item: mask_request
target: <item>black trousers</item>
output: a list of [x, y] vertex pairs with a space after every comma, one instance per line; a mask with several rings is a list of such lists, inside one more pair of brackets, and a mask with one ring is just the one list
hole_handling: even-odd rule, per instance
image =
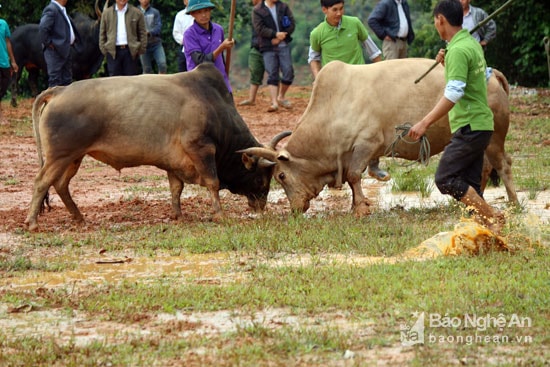
[[116, 53], [116, 57], [114, 58], [107, 52], [107, 64], [109, 76], [122, 76], [137, 75], [137, 60], [133, 58], [128, 47], [122, 48], [117, 46]]
[[481, 187], [481, 177], [485, 150], [489, 143], [492, 136], [492, 131], [471, 131], [470, 125], [461, 128], [454, 133], [449, 144], [447, 145], [441, 158], [435, 176], [435, 183], [442, 194], [447, 194], [452, 196], [457, 200], [461, 200], [470, 186], [474, 188], [479, 195], [482, 196]]

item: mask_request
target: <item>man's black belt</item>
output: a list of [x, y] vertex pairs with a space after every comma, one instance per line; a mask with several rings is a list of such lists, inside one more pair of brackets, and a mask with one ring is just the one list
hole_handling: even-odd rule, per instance
[[405, 37], [396, 37], [397, 39], [407, 42], [407, 38]]
[[117, 45], [116, 48], [119, 49], [124, 49], [128, 48], [128, 45]]

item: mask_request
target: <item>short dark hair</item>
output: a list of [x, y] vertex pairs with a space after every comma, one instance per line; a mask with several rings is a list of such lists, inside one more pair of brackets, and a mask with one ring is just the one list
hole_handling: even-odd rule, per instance
[[459, 0], [440, 0], [434, 8], [433, 13], [434, 17], [440, 14], [444, 16], [447, 20], [451, 26], [461, 26], [463, 22], [463, 9], [461, 4]]
[[326, 7], [328, 8], [340, 3], [344, 4], [344, 0], [320, 0], [321, 5], [322, 7]]

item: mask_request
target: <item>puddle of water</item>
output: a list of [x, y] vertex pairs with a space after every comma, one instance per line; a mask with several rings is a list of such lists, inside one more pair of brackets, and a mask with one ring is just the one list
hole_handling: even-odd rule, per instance
[[0, 289], [7, 288], [28, 288], [65, 286], [74, 282], [95, 283], [117, 283], [123, 281], [141, 280], [165, 276], [177, 276], [197, 282], [212, 283], [220, 283], [234, 279], [236, 275], [226, 272], [230, 253], [210, 253], [208, 254], [188, 254], [181, 256], [161, 257], [115, 258], [98, 257], [94, 259], [87, 258], [84, 262], [80, 263], [76, 269], [57, 273], [39, 272], [25, 275], [25, 277], [17, 278], [0, 279]]
[[[371, 178], [364, 178], [361, 183], [366, 197], [370, 199], [379, 210], [388, 210], [398, 206], [406, 210], [413, 208], [430, 208], [446, 204], [453, 200], [450, 196], [442, 194], [434, 187], [429, 197], [422, 198], [419, 192], [410, 192], [396, 193], [391, 191], [393, 180], [383, 183]], [[344, 185], [342, 189], [333, 189], [326, 187], [320, 192], [319, 196], [310, 202], [310, 210], [305, 214], [309, 216], [321, 214], [329, 210], [338, 210], [349, 211], [351, 207], [352, 194], [349, 185]], [[535, 199], [531, 200], [526, 192], [517, 192], [519, 202], [525, 209], [527, 215], [533, 215], [539, 218], [542, 224], [550, 224], [550, 191], [546, 190], [538, 193]], [[507, 203], [507, 196], [505, 188], [501, 185], [500, 187], [490, 187], [485, 190], [484, 195], [485, 200], [490, 204], [503, 210]], [[270, 190], [268, 202], [278, 202], [287, 198], [282, 189]]]

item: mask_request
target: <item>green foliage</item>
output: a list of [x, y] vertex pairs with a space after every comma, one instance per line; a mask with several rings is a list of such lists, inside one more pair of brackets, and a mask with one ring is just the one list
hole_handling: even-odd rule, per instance
[[[497, 38], [488, 46], [486, 56], [489, 65], [503, 71], [511, 83], [527, 86], [549, 86], [546, 54], [544, 49], [543, 38], [550, 35], [550, 2], [538, 0], [516, 0], [502, 13], [496, 16], [497, 30]], [[439, 49], [444, 45], [434, 28], [431, 13], [436, 0], [410, 0], [411, 16], [416, 34], [416, 39], [410, 47], [409, 52], [410, 57], [424, 57], [433, 58]], [[293, 59], [296, 64], [306, 64], [309, 44], [309, 32], [324, 19], [318, 0], [308, 1], [286, 0], [295, 15], [297, 24], [293, 39]], [[251, 1], [239, 0], [237, 3], [233, 37], [237, 42], [232, 61], [242, 68], [246, 68], [247, 52], [249, 45], [252, 7]], [[183, 8], [183, 1], [163, 0], [154, 0], [151, 4], [161, 12], [163, 25], [162, 35], [168, 62], [168, 72], [175, 72], [178, 46], [172, 37], [172, 28], [175, 15]], [[4, 1], [0, 13], [0, 17], [6, 19], [12, 30], [19, 25], [29, 23], [38, 23], [46, 2], [42, 0]], [[368, 17], [378, 0], [346, 1], [346, 14], [360, 17], [366, 25]], [[216, 7], [213, 13], [213, 20], [223, 26], [228, 33], [231, 0], [212, 0]], [[79, 11], [95, 17], [94, 6], [95, 0], [77, 0], [67, 2], [68, 13]], [[475, 0], [472, 5], [482, 7], [489, 15], [504, 4], [504, 0]], [[371, 35], [379, 45], [380, 42], [371, 31]], [[130, 4], [139, 5], [138, 0], [132, 0]], [[103, 8], [104, 1], [100, 1], [99, 6]]]

